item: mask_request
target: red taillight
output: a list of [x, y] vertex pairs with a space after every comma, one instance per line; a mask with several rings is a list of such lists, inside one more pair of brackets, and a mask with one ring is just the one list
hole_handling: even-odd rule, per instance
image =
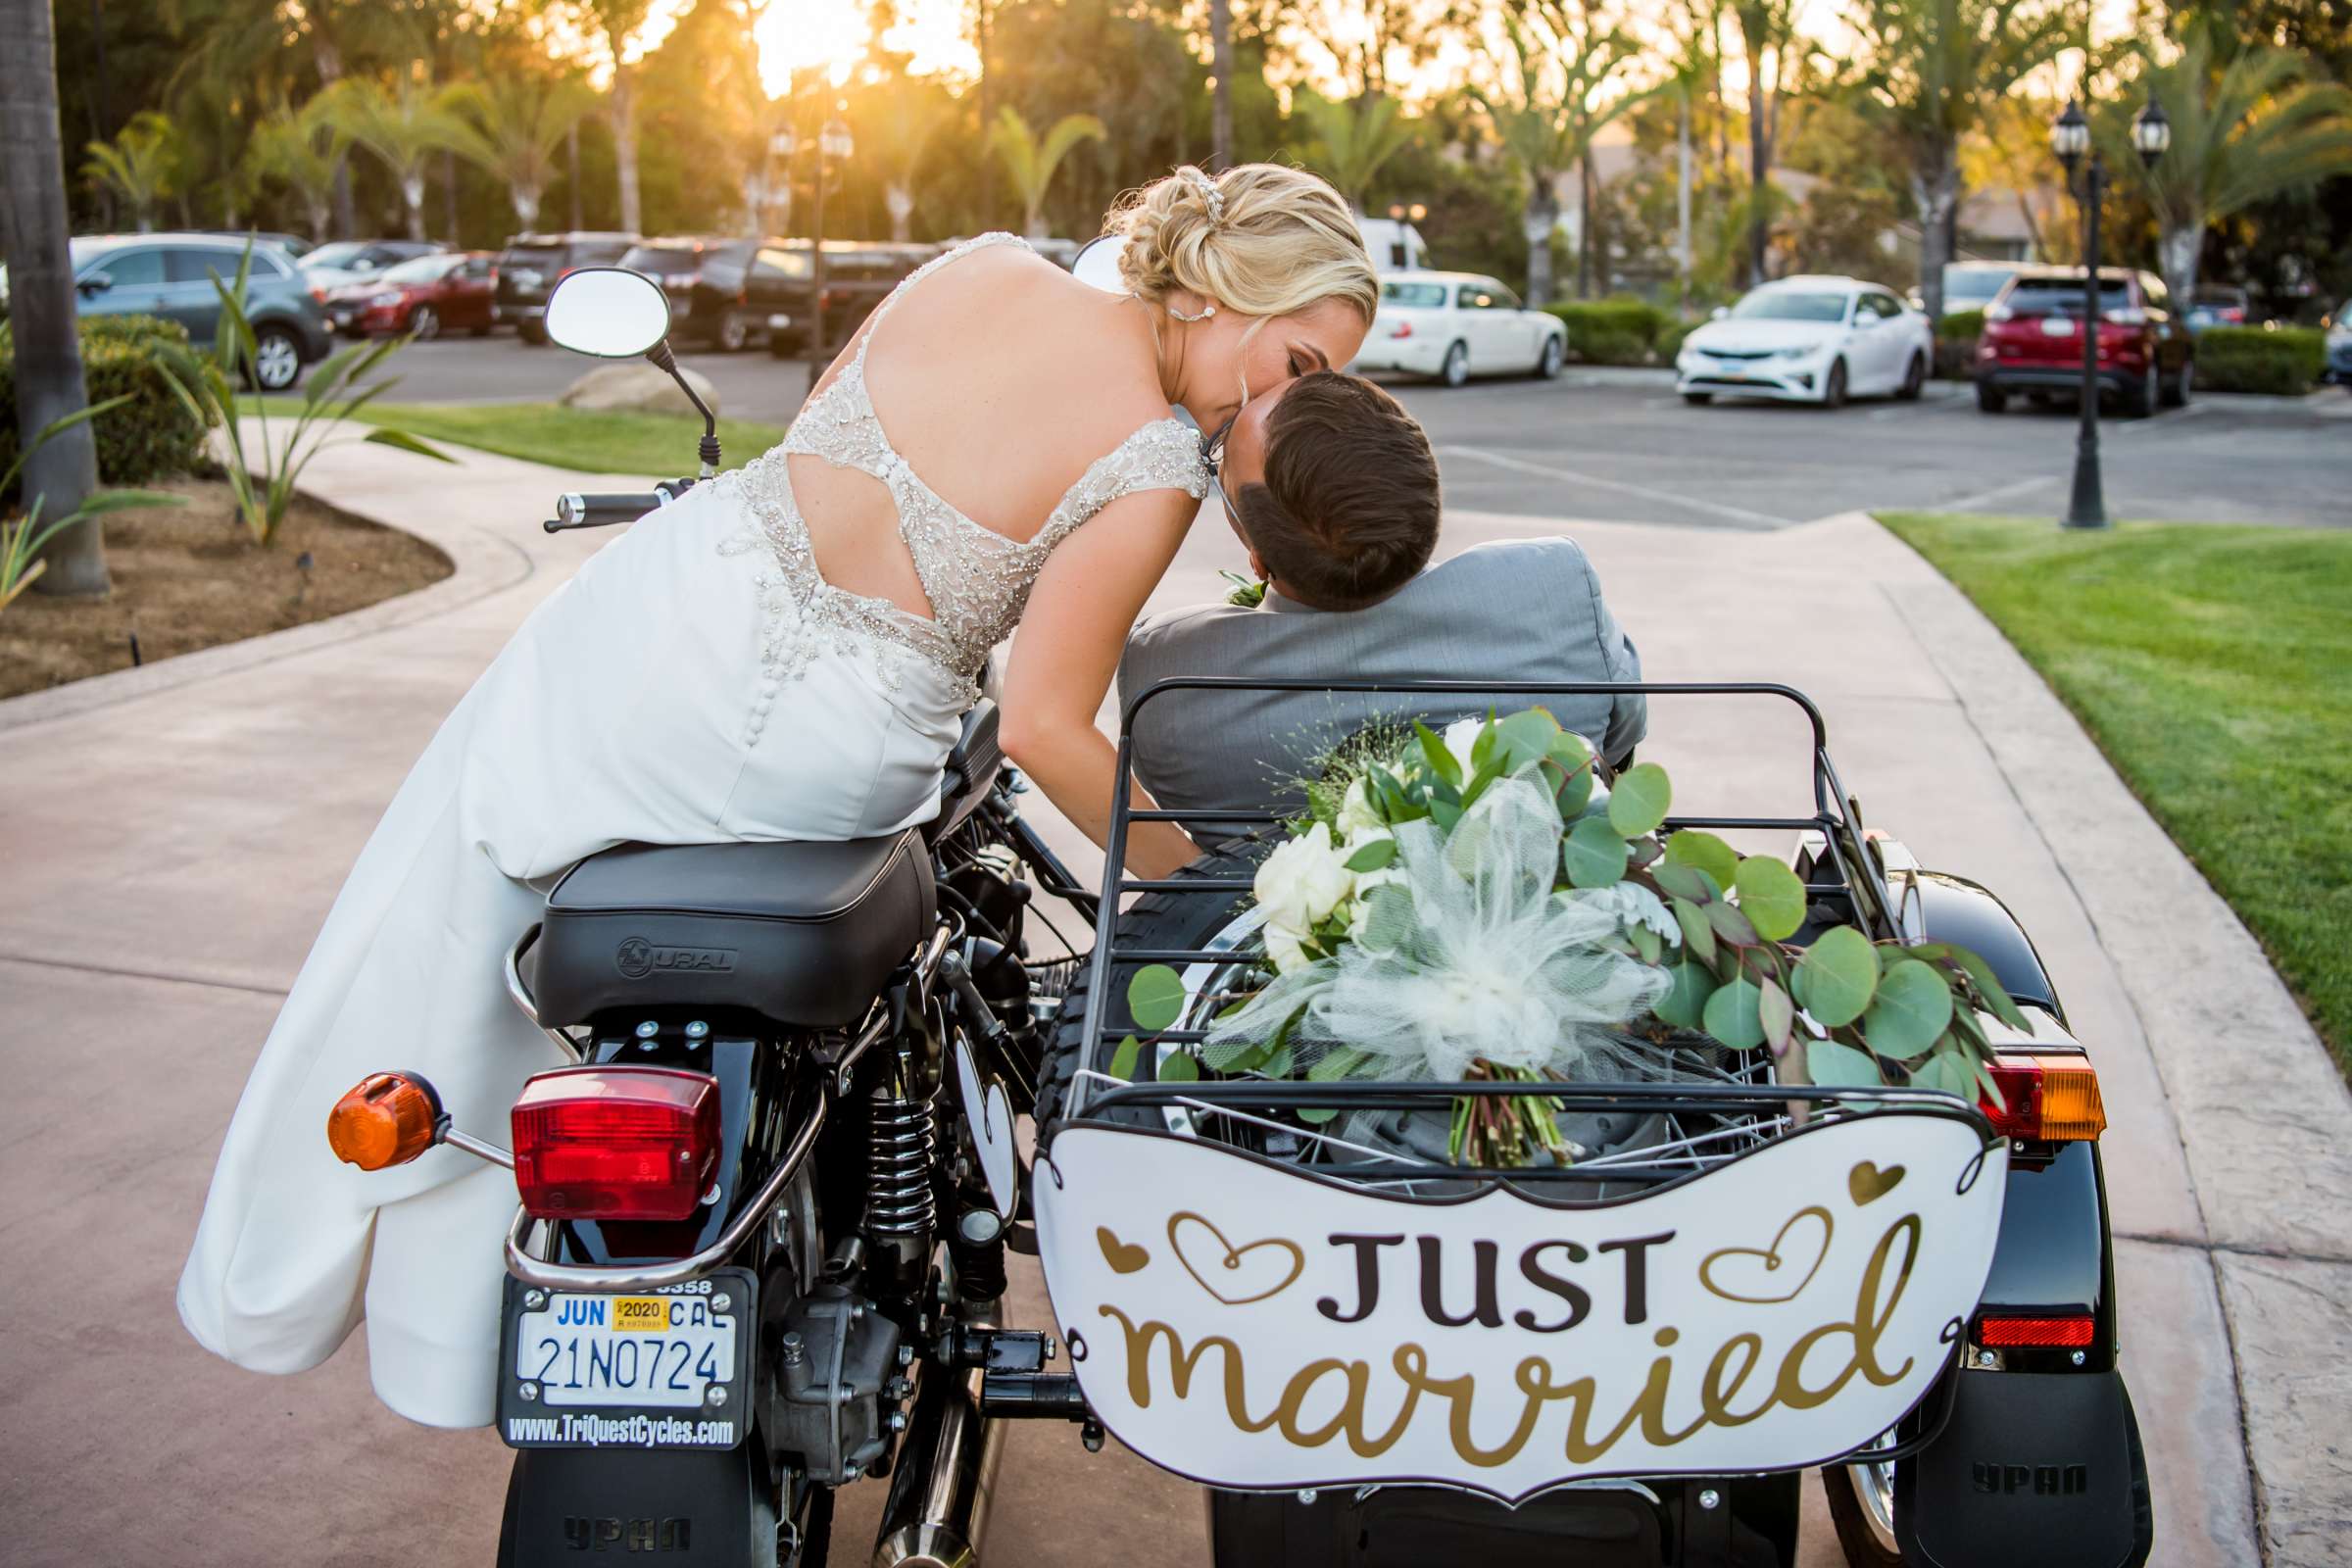
[[2045, 1142], [2095, 1140], [2103, 1132], [2106, 1120], [2096, 1075], [2086, 1058], [2081, 1056], [2004, 1054], [1987, 1069], [2001, 1092], [2002, 1104], [1996, 1109], [1988, 1096], [1979, 1105], [1997, 1133], [2006, 1138]]
[[1393, 339], [1407, 339], [1413, 335], [1413, 327], [1409, 321], [1398, 321], [1391, 329], [1388, 335]]
[[512, 1110], [515, 1179], [524, 1207], [537, 1218], [676, 1222], [691, 1215], [710, 1187], [718, 1152], [719, 1109], [715, 1082], [704, 1074], [654, 1067], [579, 1067], [543, 1072], [530, 1079]]
[[1980, 1319], [1976, 1335], [1977, 1344], [1989, 1348], [2077, 1348], [2090, 1346], [2094, 1337], [2094, 1321], [2089, 1315], [2039, 1316], [1999, 1316], [1987, 1314]]

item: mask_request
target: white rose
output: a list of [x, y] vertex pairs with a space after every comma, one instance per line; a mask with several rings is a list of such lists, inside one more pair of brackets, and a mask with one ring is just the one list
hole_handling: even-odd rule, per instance
[[1478, 737], [1485, 728], [1486, 719], [1473, 717], [1459, 720], [1447, 727], [1443, 736], [1444, 742], [1456, 760], [1466, 781], [1475, 773], [1472, 756]]
[[1284, 974], [1310, 961], [1302, 950], [1300, 934], [1270, 924], [1263, 928], [1263, 937], [1269, 957], [1277, 973]]
[[1360, 775], [1347, 790], [1338, 812], [1338, 826], [1352, 848], [1358, 841], [1358, 835], [1386, 828], [1378, 809], [1372, 804], [1368, 780]]
[[1345, 864], [1348, 850], [1334, 843], [1328, 825], [1317, 821], [1308, 832], [1280, 844], [1260, 866], [1253, 881], [1253, 892], [1266, 916], [1269, 933], [1275, 928], [1303, 934], [1324, 918], [1351, 892], [1355, 880]]

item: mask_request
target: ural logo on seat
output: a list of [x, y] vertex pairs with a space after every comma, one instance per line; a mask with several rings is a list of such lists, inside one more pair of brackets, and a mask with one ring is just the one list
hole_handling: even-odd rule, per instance
[[737, 950], [656, 946], [639, 937], [623, 940], [616, 950], [615, 958], [616, 969], [624, 978], [641, 979], [658, 972], [731, 972], [736, 966]]

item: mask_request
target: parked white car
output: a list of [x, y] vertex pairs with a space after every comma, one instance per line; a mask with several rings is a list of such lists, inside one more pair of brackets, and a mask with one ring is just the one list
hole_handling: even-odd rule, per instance
[[1885, 394], [1907, 400], [1918, 398], [1934, 360], [1932, 323], [1887, 289], [1846, 276], [1794, 276], [1760, 286], [1687, 336], [1677, 356], [1678, 390], [1689, 404], [1705, 404], [1723, 394], [1840, 406], [1847, 397]]
[[1448, 386], [1460, 386], [1473, 375], [1531, 373], [1547, 378], [1557, 375], [1566, 358], [1566, 329], [1559, 318], [1524, 308], [1513, 291], [1490, 276], [1454, 272], [1419, 271], [1383, 276], [1380, 306], [1364, 345], [1350, 368], [1359, 371], [1392, 370], [1436, 377]]

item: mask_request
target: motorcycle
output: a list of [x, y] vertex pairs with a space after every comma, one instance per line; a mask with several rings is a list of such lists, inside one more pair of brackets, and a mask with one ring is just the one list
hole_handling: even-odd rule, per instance
[[[1815, 814], [1712, 823], [1798, 832], [1808, 900], [1874, 936], [1968, 944], [2036, 1025], [2001, 1042], [1999, 1105], [1911, 1088], [1827, 1089], [1776, 1082], [1768, 1053], [1689, 1048], [1706, 1082], [1544, 1085], [1583, 1153], [1572, 1163], [1490, 1172], [1449, 1162], [1443, 1133], [1458, 1100], [1514, 1086], [1305, 1081], [1177, 1069], [1250, 966], [1250, 873], [1281, 812], [1233, 813], [1236, 838], [1173, 879], [1132, 880], [1118, 870], [1133, 808], [1124, 733], [1104, 881], [1083, 888], [1027, 821], [986, 700], [965, 716], [931, 823], [869, 842], [615, 847], [566, 872], [506, 959], [512, 999], [572, 1060], [526, 1083], [502, 1145], [460, 1126], [416, 1074], [373, 1073], [336, 1104], [327, 1132], [343, 1158], [375, 1170], [447, 1145], [514, 1171], [519, 1203], [508, 1236], [496, 1428], [514, 1452], [498, 1561], [523, 1568], [607, 1549], [735, 1568], [820, 1568], [840, 1487], [885, 1482], [876, 1568], [966, 1568], [980, 1561], [1005, 1420], [1059, 1419], [1206, 1486], [1218, 1568], [1363, 1568], [1498, 1553], [1646, 1567], [1794, 1562], [1801, 1472], [1823, 1468], [1841, 1545], [1852, 1564], [2144, 1563], [2151, 1539], [2144, 1457], [2119, 1371], [2095, 1076], [2025, 934], [1984, 889], [1928, 871], [1861, 823], [1830, 761], [1819, 711], [1785, 687], [1645, 686], [1796, 702], [1814, 726]], [[550, 297], [548, 333], [568, 348], [674, 368], [662, 291], [633, 272], [574, 271]], [[644, 518], [718, 470], [716, 427], [706, 409], [700, 473], [638, 495], [563, 497], [550, 531]], [[1129, 707], [1215, 684], [1394, 692], [1436, 715], [1536, 687], [1165, 681]], [[1005, 1325], [1006, 1252], [1041, 1258], [1058, 1333]], [[1041, 956], [1040, 894], [1064, 901], [1095, 924], [1090, 956]], [[1143, 1029], [1126, 977], [1180, 965], [1173, 1025]], [[1034, 1157], [1015, 1144], [1018, 1116], [1035, 1117]]]

